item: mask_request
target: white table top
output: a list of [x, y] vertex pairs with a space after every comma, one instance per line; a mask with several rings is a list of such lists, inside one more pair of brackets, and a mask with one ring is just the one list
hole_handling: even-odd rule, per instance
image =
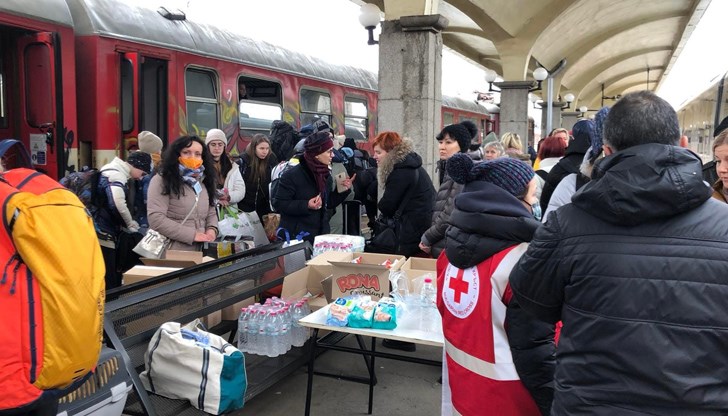
[[[396, 328], [392, 330], [365, 328], [358, 328], [331, 326], [326, 324], [326, 318], [330, 304], [303, 318], [299, 321], [301, 325], [307, 327], [354, 334], [401, 341], [434, 346], [443, 347], [443, 336], [441, 324], [438, 318], [437, 322], [430, 325], [430, 329], [423, 329], [420, 322], [419, 309], [412, 313], [404, 313], [402, 318], [398, 320]], [[439, 316], [435, 310], [433, 315]]]

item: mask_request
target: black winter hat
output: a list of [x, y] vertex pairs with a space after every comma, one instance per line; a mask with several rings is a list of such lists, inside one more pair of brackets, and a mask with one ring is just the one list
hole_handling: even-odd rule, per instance
[[477, 126], [472, 121], [466, 120], [457, 124], [452, 124], [445, 127], [443, 129], [436, 137], [438, 141], [442, 140], [446, 134], [457, 141], [459, 145], [461, 154], [469, 151], [469, 150], [472, 139], [476, 137], [478, 133]]
[[152, 159], [150, 154], [140, 151], [136, 151], [129, 154], [127, 158], [127, 163], [133, 167], [139, 169], [148, 174], [150, 173], [152, 166]]
[[456, 182], [462, 184], [479, 180], [491, 183], [505, 190], [515, 197], [520, 197], [524, 195], [529, 183], [535, 174], [529, 163], [513, 158], [498, 158], [490, 161], [486, 161], [475, 164], [470, 157], [464, 154], [455, 154], [448, 160], [447, 167], [447, 171], [450, 177]]

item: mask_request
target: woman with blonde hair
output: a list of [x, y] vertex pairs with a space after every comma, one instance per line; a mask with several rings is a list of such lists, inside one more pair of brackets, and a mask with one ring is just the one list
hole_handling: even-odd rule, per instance
[[713, 198], [717, 199], [725, 203], [728, 202], [728, 129], [721, 132], [714, 140], [712, 147], [714, 158], [716, 172], [718, 176], [718, 180], [713, 185]]
[[520, 137], [517, 133], [511, 132], [505, 132], [501, 138], [501, 142], [505, 149], [505, 153], [510, 157], [518, 158], [520, 159], [523, 154], [523, 145]]

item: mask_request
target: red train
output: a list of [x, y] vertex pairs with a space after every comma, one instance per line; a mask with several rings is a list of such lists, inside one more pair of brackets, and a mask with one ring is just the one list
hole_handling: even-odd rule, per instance
[[[153, 131], [166, 141], [190, 133], [202, 135], [211, 128], [222, 128], [229, 137], [229, 152], [234, 155], [242, 152], [252, 133], [268, 133], [272, 120], [283, 119], [299, 127], [317, 118], [324, 118], [341, 134], [366, 142], [376, 134], [377, 116], [376, 74], [357, 68], [329, 64], [322, 60], [186, 20], [183, 15], [130, 5], [118, 0], [3, 0], [0, 4], [0, 138], [17, 138], [27, 145], [36, 166], [57, 178], [80, 166], [99, 166], [135, 147], [137, 133], [143, 130]], [[443, 124], [472, 119], [485, 132], [498, 130], [498, 116], [487, 112], [484, 106], [463, 99], [443, 97]], [[245, 89], [243, 97], [239, 88], [242, 83]]]

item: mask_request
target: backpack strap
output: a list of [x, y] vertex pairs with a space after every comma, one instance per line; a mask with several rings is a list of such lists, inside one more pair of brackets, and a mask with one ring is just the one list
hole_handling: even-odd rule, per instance
[[534, 172], [539, 176], [539, 177], [545, 181], [549, 173], [542, 169], [539, 169]]

